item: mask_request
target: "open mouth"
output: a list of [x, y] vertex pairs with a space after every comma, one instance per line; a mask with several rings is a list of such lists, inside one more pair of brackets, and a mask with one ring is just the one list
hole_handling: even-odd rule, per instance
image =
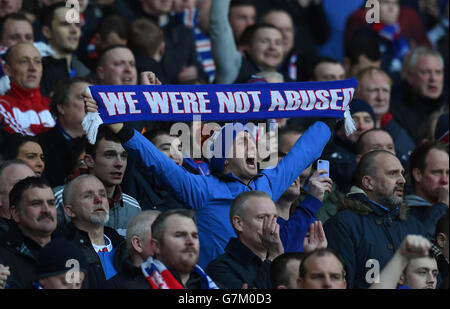
[[256, 159], [254, 158], [247, 158], [246, 161], [247, 167], [250, 169], [256, 169]]
[[130, 77], [125, 77], [127, 78], [122, 78], [122, 83], [125, 84], [129, 84], [133, 83], [133, 79]]
[[121, 179], [123, 175], [124, 174], [120, 172], [116, 172], [111, 174], [114, 179]]
[[397, 196], [402, 197], [403, 195], [403, 189], [401, 188], [399, 188], [394, 191], [394, 192]]

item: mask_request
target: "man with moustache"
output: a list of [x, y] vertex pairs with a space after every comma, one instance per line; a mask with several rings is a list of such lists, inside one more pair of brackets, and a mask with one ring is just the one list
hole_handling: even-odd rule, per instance
[[0, 224], [0, 258], [3, 262], [2, 264], [9, 267], [10, 273], [10, 277], [15, 279], [14, 280], [19, 288], [33, 288], [33, 282], [38, 281], [37, 265], [37, 261], [40, 250], [51, 241], [52, 234], [56, 229], [57, 224], [56, 215], [55, 198], [51, 188], [44, 179], [36, 177], [28, 177], [16, 183], [12, 189], [9, 196], [10, 202], [11, 220], [6, 224]]
[[398, 158], [390, 152], [382, 150], [377, 150], [365, 154], [360, 160], [355, 173], [355, 185], [361, 189], [361, 193], [346, 198], [339, 206], [337, 214], [326, 222], [324, 228], [328, 242], [328, 247], [338, 252], [342, 257], [348, 269], [348, 288], [368, 288], [373, 281], [376, 274], [376, 267], [383, 268], [389, 261], [407, 234], [425, 235], [425, 228], [420, 221], [413, 216], [406, 216], [406, 206], [403, 202], [403, 195], [405, 180], [403, 176], [404, 170]]
[[103, 184], [96, 176], [87, 174], [78, 177], [71, 181], [65, 188], [63, 193], [64, 205], [64, 212], [70, 217], [71, 221], [64, 229], [61, 233], [61, 237], [73, 242], [80, 247], [88, 263], [88, 274], [83, 283], [82, 288], [99, 288], [109, 279], [118, 273], [120, 265], [120, 256], [126, 255], [126, 250], [125, 239], [121, 236], [113, 229], [105, 226], [109, 219], [109, 212], [107, 190]]

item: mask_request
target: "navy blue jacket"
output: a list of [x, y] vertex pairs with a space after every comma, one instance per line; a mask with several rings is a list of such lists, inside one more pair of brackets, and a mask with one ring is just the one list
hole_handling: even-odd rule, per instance
[[284, 252], [303, 252], [303, 241], [310, 226], [316, 219], [316, 215], [319, 209], [322, 205], [322, 202], [313, 196], [307, 195], [304, 201], [299, 204], [288, 220], [278, 217], [277, 222], [280, 227], [280, 237], [284, 248]]
[[367, 288], [371, 285], [366, 279], [366, 274], [370, 279], [374, 267], [369, 260], [374, 259], [378, 261], [380, 271], [384, 268], [400, 245], [404, 238], [410, 234], [425, 235], [425, 227], [413, 216], [406, 216], [407, 207], [403, 204], [401, 206], [389, 211], [370, 201], [363, 194], [358, 194], [357, 198], [347, 198], [341, 203], [339, 212], [325, 223], [324, 229], [328, 242], [328, 247], [333, 249], [341, 255], [345, 262], [348, 271], [347, 278], [348, 288]]

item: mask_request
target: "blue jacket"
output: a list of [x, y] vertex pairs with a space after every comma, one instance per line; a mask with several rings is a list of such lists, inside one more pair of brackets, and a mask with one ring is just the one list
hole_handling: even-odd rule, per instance
[[135, 130], [133, 133], [126, 129], [121, 130], [118, 135], [128, 153], [139, 158], [158, 180], [178, 201], [193, 208], [197, 212], [196, 216], [200, 242], [200, 252], [199, 265], [204, 268], [219, 255], [223, 254], [224, 249], [230, 238], [236, 236], [229, 219], [229, 209], [233, 200], [241, 193], [252, 190], [264, 191], [270, 195], [274, 201], [278, 200], [285, 191], [294, 181], [302, 171], [320, 157], [323, 149], [331, 135], [330, 128], [324, 123], [319, 121], [314, 124], [303, 134], [286, 157], [281, 160], [275, 168], [262, 171], [255, 177], [247, 185], [230, 173], [224, 177], [195, 175], [190, 173], [176, 164], [161, 152], [148, 140]]
[[322, 202], [313, 196], [307, 195], [305, 199], [297, 207], [288, 220], [278, 217], [277, 222], [280, 227], [280, 237], [284, 248], [284, 252], [304, 252], [303, 246], [303, 242], [310, 225], [316, 220], [316, 215], [319, 209], [322, 205]]
[[380, 272], [389, 261], [404, 239], [408, 234], [425, 235], [425, 229], [421, 222], [413, 216], [406, 215], [406, 204], [389, 211], [380, 205], [370, 201], [365, 195], [359, 194], [354, 198], [347, 198], [341, 203], [339, 212], [325, 223], [324, 229], [328, 242], [328, 247], [333, 249], [341, 255], [345, 262], [347, 270], [347, 278], [348, 288], [368, 288], [370, 284], [365, 277], [373, 278], [372, 274], [375, 270], [376, 264], [372, 264], [369, 260], [374, 259], [378, 261]]

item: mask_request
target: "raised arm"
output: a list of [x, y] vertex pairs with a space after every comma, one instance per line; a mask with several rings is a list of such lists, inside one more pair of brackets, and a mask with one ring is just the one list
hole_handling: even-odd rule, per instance
[[234, 82], [238, 76], [242, 61], [242, 55], [238, 50], [235, 42], [231, 26], [228, 20], [228, 14], [231, 0], [213, 0], [210, 13], [210, 34], [212, 45], [213, 56], [216, 67], [216, 83], [221, 84], [229, 84]]
[[321, 156], [323, 150], [330, 138], [331, 132], [328, 126], [321, 121], [317, 121], [299, 138], [293, 147], [286, 156], [282, 159], [280, 161], [274, 169], [267, 169], [262, 172], [262, 174], [267, 177], [262, 177], [255, 182], [257, 190], [259, 185], [263, 186], [268, 183], [271, 190], [273, 200], [276, 201], [280, 198], [285, 191], [295, 180], [302, 172], [306, 168]]
[[401, 275], [411, 259], [422, 257], [426, 257], [432, 244], [427, 239], [419, 235], [408, 235], [403, 241], [399, 248], [391, 259], [381, 272], [378, 283], [373, 283], [370, 287], [370, 289], [396, 289], [398, 283]]
[[[160, 180], [161, 184], [165, 186], [169, 192], [175, 196], [178, 201], [186, 205], [195, 209], [199, 209], [205, 205], [209, 195], [208, 184], [208, 178], [198, 175], [191, 174], [182, 167], [179, 166], [166, 156], [147, 139], [138, 132], [133, 130], [121, 123], [108, 124], [111, 129], [119, 138], [127, 152], [142, 162], [147, 168], [151, 170], [152, 174]], [[84, 93], [83, 95], [87, 112], [97, 112], [97, 104], [90, 94]], [[140, 77], [149, 80], [152, 76]]]

